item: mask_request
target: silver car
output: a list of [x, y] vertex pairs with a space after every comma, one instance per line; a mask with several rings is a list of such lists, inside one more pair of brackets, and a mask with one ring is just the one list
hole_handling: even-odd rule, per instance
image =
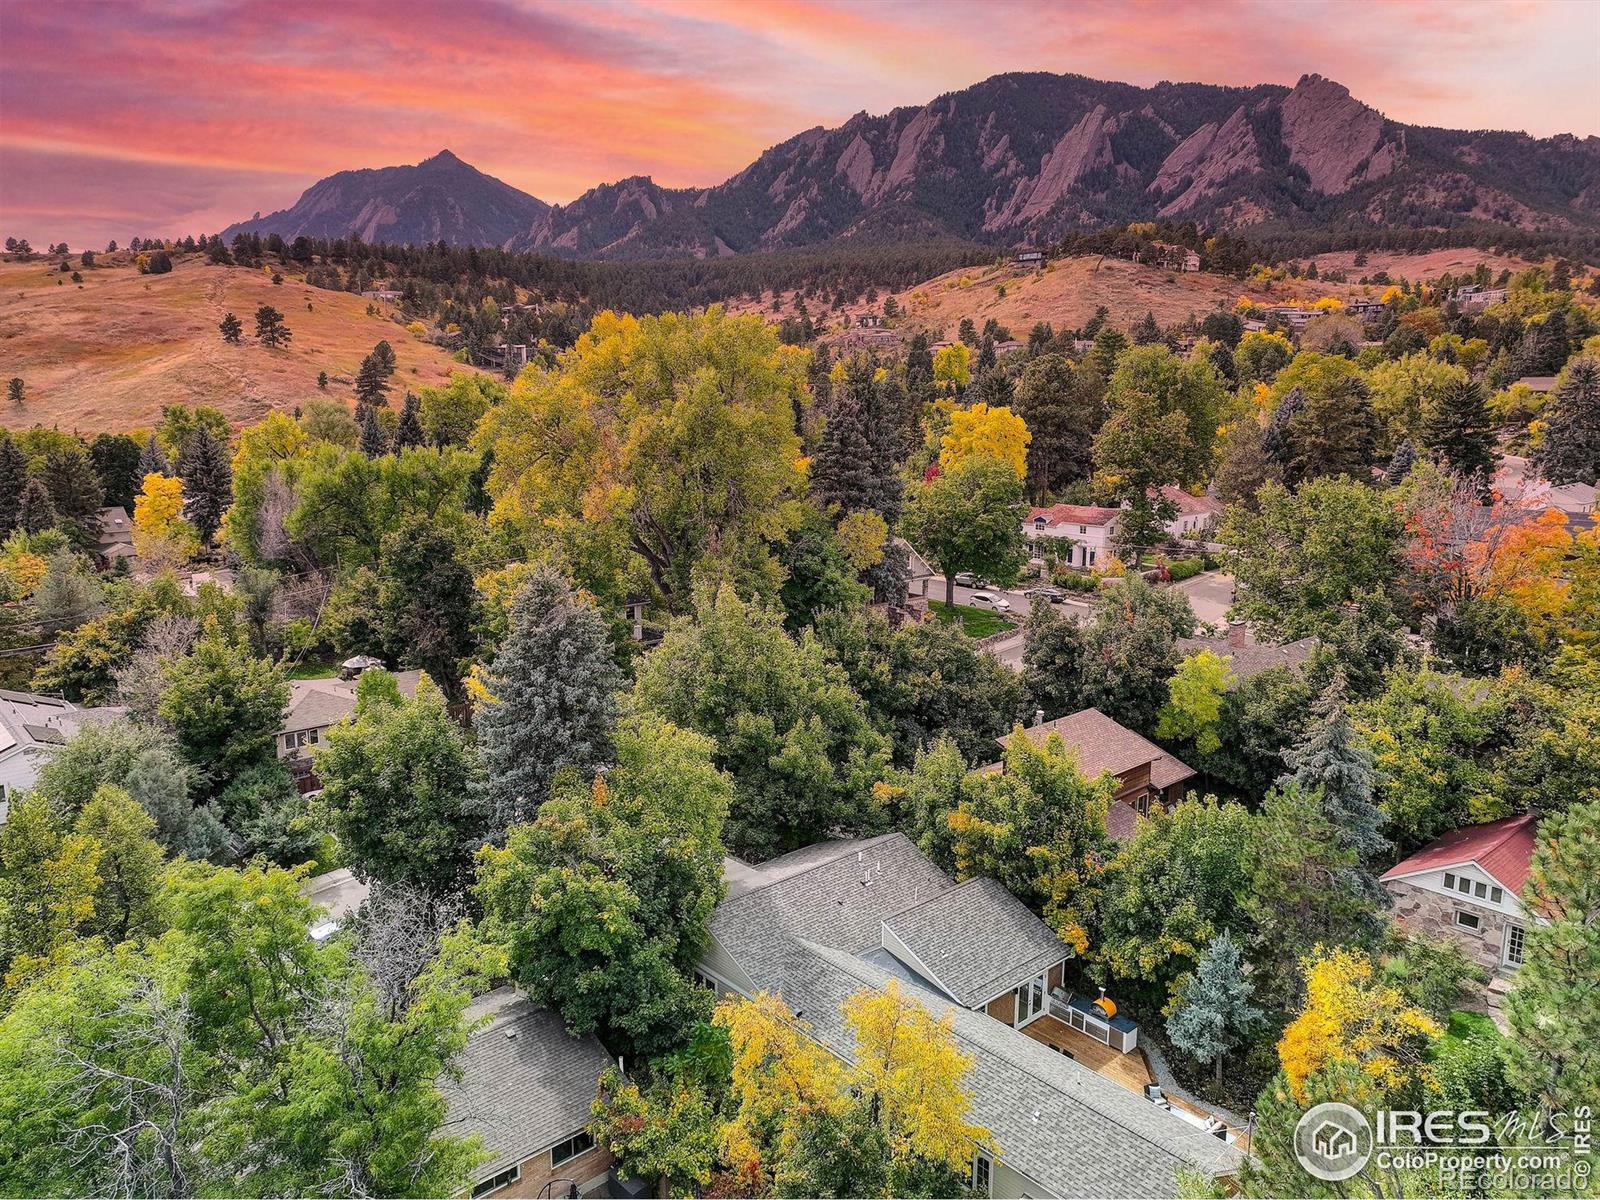
[[1001, 612], [1010, 612], [1012, 608], [1011, 602], [1003, 596], [999, 596], [989, 592], [980, 591], [972, 594], [967, 601], [968, 605], [975, 607], [988, 608]]

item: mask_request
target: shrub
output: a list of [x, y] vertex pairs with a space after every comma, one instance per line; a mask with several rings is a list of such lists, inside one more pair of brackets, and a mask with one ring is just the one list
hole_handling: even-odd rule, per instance
[[1172, 560], [1167, 565], [1168, 574], [1171, 581], [1178, 582], [1194, 577], [1206, 569], [1206, 563], [1204, 558], [1200, 556], [1189, 558]]

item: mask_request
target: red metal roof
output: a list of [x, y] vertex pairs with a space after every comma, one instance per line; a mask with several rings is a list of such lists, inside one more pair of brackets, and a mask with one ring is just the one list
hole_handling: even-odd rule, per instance
[[1057, 504], [1048, 508], [1031, 508], [1028, 517], [1029, 523], [1043, 517], [1048, 525], [1076, 524], [1097, 526], [1108, 525], [1119, 516], [1120, 509], [1092, 506]]
[[1381, 877], [1386, 880], [1427, 870], [1434, 870], [1474, 862], [1510, 892], [1519, 896], [1528, 879], [1537, 823], [1536, 813], [1525, 813], [1518, 816], [1456, 830], [1443, 836], [1396, 865]]

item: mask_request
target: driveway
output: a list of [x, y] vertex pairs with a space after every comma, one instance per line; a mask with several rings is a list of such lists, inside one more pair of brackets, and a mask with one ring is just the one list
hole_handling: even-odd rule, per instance
[[1198, 621], [1207, 624], [1221, 624], [1226, 622], [1228, 609], [1233, 601], [1234, 580], [1230, 574], [1221, 571], [1204, 572], [1187, 580], [1170, 585], [1175, 589], [1187, 594]]

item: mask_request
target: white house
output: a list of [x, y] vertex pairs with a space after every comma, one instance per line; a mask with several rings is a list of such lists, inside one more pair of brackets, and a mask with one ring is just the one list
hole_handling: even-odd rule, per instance
[[1201, 540], [1208, 539], [1214, 531], [1224, 510], [1222, 502], [1210, 496], [1195, 495], [1173, 485], [1165, 485], [1159, 489], [1160, 498], [1172, 502], [1177, 510], [1176, 516], [1164, 525], [1169, 536], [1175, 539]]
[[1036, 558], [1053, 553], [1072, 566], [1089, 568], [1111, 553], [1119, 509], [1079, 505], [1058, 504], [1050, 507], [1031, 509], [1024, 523], [1024, 533], [1033, 543]]
[[1529, 876], [1537, 822], [1536, 814], [1526, 814], [1456, 830], [1432, 842], [1385, 873], [1381, 880], [1394, 899], [1394, 919], [1407, 929], [1455, 941], [1469, 957], [1491, 972], [1515, 970], [1523, 964], [1530, 915], [1520, 897]]
[[0, 690], [0, 824], [5, 823], [12, 793], [33, 787], [43, 763], [85, 723], [114, 720], [124, 714], [125, 709], [112, 707], [84, 709], [62, 699], [34, 694]]

